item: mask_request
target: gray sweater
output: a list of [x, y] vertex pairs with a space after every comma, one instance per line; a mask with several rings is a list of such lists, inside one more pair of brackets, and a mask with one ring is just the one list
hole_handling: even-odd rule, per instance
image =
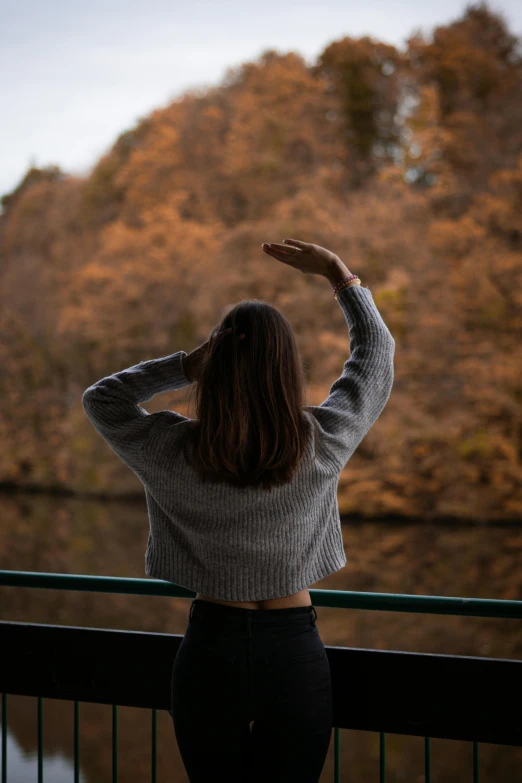
[[179, 586], [223, 600], [252, 601], [276, 598], [296, 593], [342, 568], [346, 563], [336, 491], [341, 471], [383, 410], [393, 386], [395, 342], [366, 287], [352, 286], [339, 293], [338, 301], [349, 328], [351, 357], [344, 363], [342, 374], [331, 386], [328, 397], [320, 406], [307, 406], [304, 410], [311, 427], [317, 427], [317, 444], [311, 429], [308, 448], [290, 483], [269, 489], [235, 487], [226, 483], [203, 482], [184, 458], [180, 444], [189, 419], [176, 411], [164, 410], [150, 414], [139, 405], [157, 394], [190, 385], [181, 364], [186, 351], [143, 362], [97, 381], [83, 393], [82, 404], [92, 425], [122, 461], [137, 475], [145, 489], [150, 529], [145, 557], [145, 575], [173, 582]]

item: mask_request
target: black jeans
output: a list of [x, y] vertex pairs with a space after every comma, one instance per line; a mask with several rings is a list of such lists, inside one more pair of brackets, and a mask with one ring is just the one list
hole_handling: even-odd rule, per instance
[[332, 690], [328, 658], [315, 623], [317, 614], [313, 605], [281, 609], [256, 610], [227, 606], [195, 598], [192, 602], [187, 629], [174, 661], [171, 682], [171, 715], [180, 752], [190, 783], [317, 783], [324, 765], [331, 737], [332, 721]]

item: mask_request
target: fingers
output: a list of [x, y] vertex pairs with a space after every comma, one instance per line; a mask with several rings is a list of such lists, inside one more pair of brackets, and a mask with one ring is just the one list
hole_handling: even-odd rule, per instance
[[296, 263], [296, 253], [288, 253], [266, 247], [265, 246], [264, 251], [266, 254], [280, 262], [288, 265], [295, 269], [299, 267]]
[[216, 343], [229, 333], [233, 331], [233, 327], [229, 327], [220, 331], [215, 332], [214, 337], [214, 342]]
[[263, 251], [268, 255], [278, 260], [283, 261], [290, 261], [291, 259], [296, 257], [296, 253], [301, 251], [296, 251], [289, 248], [282, 250], [277, 247], [266, 244], [263, 247]]
[[270, 243], [269, 247], [273, 250], [286, 254], [295, 255], [298, 248], [286, 245], [282, 243]]
[[291, 245], [301, 249], [305, 249], [308, 243], [301, 241], [293, 239], [285, 239], [284, 241], [287, 245]]

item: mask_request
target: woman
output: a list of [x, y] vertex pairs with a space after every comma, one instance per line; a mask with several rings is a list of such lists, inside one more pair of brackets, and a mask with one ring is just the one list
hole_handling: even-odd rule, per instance
[[[187, 629], [174, 662], [171, 683], [171, 713], [179, 749], [191, 783], [204, 781], [314, 783], [319, 780], [330, 742], [333, 714], [330, 672], [327, 655], [315, 623], [316, 615], [308, 588], [346, 564], [337, 500], [337, 486], [341, 471], [385, 407], [393, 384], [395, 343], [369, 292], [335, 254], [317, 245], [290, 239], [262, 246], [266, 254], [305, 273], [323, 276], [329, 281], [349, 327], [351, 356], [320, 406], [304, 406], [305, 376], [292, 330], [287, 320], [271, 305], [257, 300], [242, 301], [228, 312], [205, 343], [189, 354], [184, 351], [144, 362], [98, 381], [83, 393], [83, 406], [94, 427], [144, 485], [150, 525], [145, 574], [173, 582], [197, 593], [191, 605]], [[168, 409], [150, 415], [138, 405], [165, 391], [196, 382], [196, 421]]]

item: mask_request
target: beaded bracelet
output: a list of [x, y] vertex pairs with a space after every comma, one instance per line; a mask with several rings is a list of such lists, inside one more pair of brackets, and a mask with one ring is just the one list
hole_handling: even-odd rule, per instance
[[361, 285], [361, 280], [357, 275], [353, 274], [344, 278], [335, 286], [333, 295], [336, 300], [338, 299], [338, 294], [344, 289], [353, 285]]

